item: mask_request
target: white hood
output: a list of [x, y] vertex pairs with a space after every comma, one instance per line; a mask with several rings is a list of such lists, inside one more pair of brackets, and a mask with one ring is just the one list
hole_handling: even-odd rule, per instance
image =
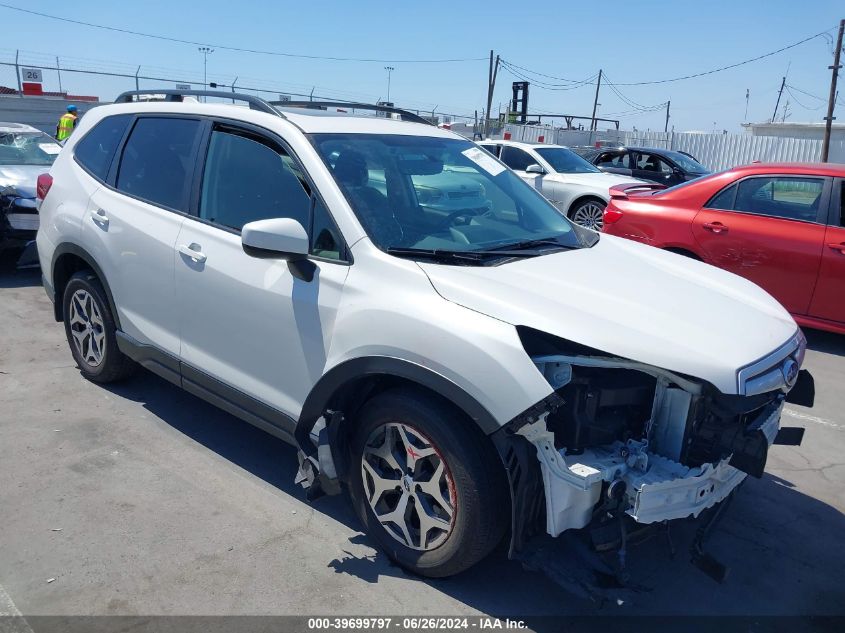
[[726, 271], [671, 253], [604, 234], [594, 247], [520, 260], [493, 267], [475, 267], [420, 263], [438, 293], [448, 300], [513, 325], [524, 325], [621, 357], [707, 380], [724, 393], [737, 392], [737, 370], [769, 354], [788, 340], [798, 328], [788, 312], [760, 287]]

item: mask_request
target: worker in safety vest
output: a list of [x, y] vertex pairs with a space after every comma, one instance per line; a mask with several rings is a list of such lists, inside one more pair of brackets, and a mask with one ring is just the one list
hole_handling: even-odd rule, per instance
[[70, 136], [74, 129], [78, 119], [77, 112], [77, 108], [74, 104], [67, 106], [67, 112], [61, 116], [57, 125], [56, 139], [59, 141], [64, 141]]

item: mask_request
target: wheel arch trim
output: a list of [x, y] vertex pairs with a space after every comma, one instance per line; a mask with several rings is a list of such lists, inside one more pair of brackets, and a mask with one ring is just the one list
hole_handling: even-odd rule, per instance
[[311, 390], [303, 406], [295, 431], [295, 437], [301, 449], [307, 453], [313, 453], [313, 446], [310, 441], [310, 433], [318, 419], [324, 414], [335, 396], [354, 381], [364, 378], [389, 377], [400, 378], [436, 392], [448, 400], [463, 412], [487, 435], [499, 430], [501, 426], [487, 409], [458, 384], [431, 369], [410, 361], [399, 358], [386, 356], [370, 356], [351, 359], [338, 364], [321, 377]]
[[115, 322], [117, 329], [121, 329], [120, 319], [108, 281], [102, 269], [94, 257], [79, 245], [71, 242], [62, 242], [55, 247], [51, 263], [51, 277], [53, 284], [54, 302], [53, 300], [55, 321], [63, 321], [63, 297], [59, 296], [56, 284], [56, 267], [61, 257], [65, 255], [73, 255], [84, 261], [93, 271], [100, 281], [106, 293], [110, 311]]

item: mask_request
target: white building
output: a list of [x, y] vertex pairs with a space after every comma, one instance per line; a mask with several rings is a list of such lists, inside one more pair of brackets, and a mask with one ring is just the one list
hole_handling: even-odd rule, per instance
[[[801, 123], [797, 122], [766, 122], [762, 123], [747, 123], [742, 126], [753, 136], [764, 136], [786, 138], [815, 139], [822, 140], [825, 128], [824, 122]], [[831, 142], [845, 141], [845, 124], [838, 124], [834, 122], [831, 133]]]

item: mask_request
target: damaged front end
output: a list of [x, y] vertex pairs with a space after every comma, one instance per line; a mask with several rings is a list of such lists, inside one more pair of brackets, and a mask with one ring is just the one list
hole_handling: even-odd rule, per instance
[[509, 474], [513, 504], [511, 556], [515, 558], [531, 536], [545, 532], [554, 538], [567, 531], [596, 526], [610, 519], [651, 525], [698, 515], [726, 499], [747, 475], [761, 477], [771, 443], [800, 443], [803, 429], [779, 429], [780, 413], [792, 387], [801, 404], [812, 405], [813, 389], [811, 376], [800, 368], [806, 343], [800, 333], [771, 355], [738, 372], [738, 395], [725, 395], [705, 381], [609, 355], [527, 328], [519, 328], [524, 347], [555, 392], [508, 423], [494, 438]]

